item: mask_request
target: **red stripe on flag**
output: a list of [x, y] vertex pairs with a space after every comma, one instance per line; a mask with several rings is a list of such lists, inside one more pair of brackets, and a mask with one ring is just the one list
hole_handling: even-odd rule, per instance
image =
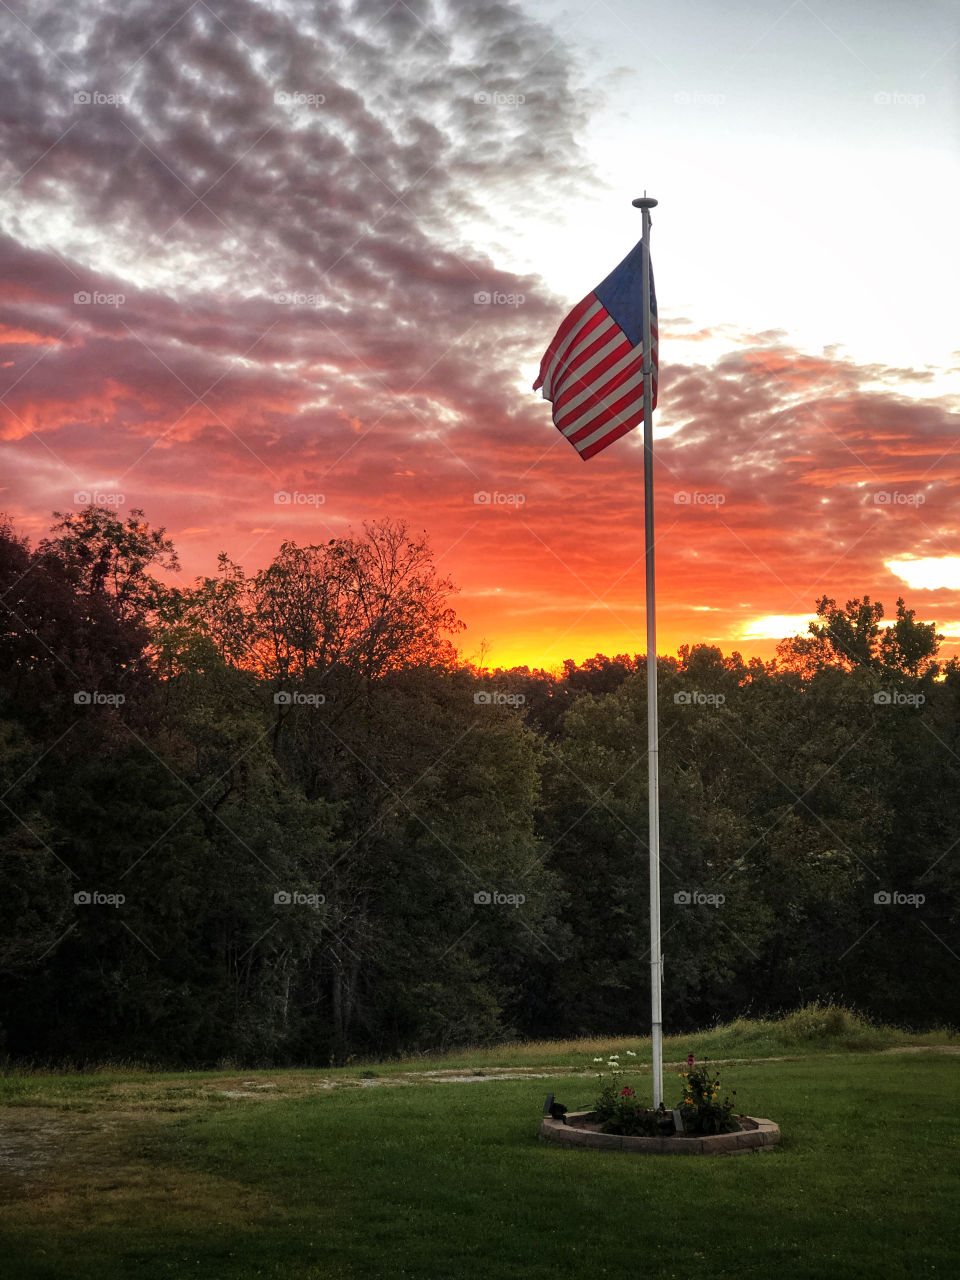
[[642, 354], [638, 353], [635, 359], [628, 362], [620, 373], [609, 376], [610, 371], [634, 349], [624, 337], [614, 350], [582, 375], [565, 380], [560, 392], [553, 399], [555, 423], [564, 412], [569, 404], [589, 390], [590, 395], [581, 400], [581, 404], [599, 400], [628, 376], [631, 370], [638, 365], [642, 366]]
[[[603, 410], [572, 432], [563, 432], [585, 460], [602, 450], [643, 421], [643, 382], [636, 386], [632, 387], [616, 401], [605, 404]], [[657, 379], [655, 371], [653, 381], [651, 410], [656, 406], [657, 394]], [[608, 424], [610, 429], [591, 443], [583, 444]]]
[[629, 411], [634, 404], [642, 410], [643, 393], [642, 368], [638, 362], [628, 371], [628, 381], [632, 379], [632, 384], [611, 389], [608, 395], [593, 399], [568, 415], [563, 423], [556, 424], [568, 439], [579, 439], [595, 430], [605, 422]]
[[592, 444], [581, 449], [575, 444], [581, 457], [585, 461], [601, 451], [632, 430], [643, 421], [643, 414], [642, 410], [638, 413], [633, 415], [620, 425], [614, 427], [604, 436]]
[[586, 356], [587, 350], [595, 351], [619, 331], [615, 323], [601, 308], [593, 315], [583, 320], [578, 328], [571, 333], [559, 349], [546, 373], [543, 395], [550, 400], [555, 400], [558, 385]]
[[568, 315], [558, 329], [541, 362], [540, 369], [537, 380], [534, 384], [533, 389], [538, 391], [544, 380], [548, 366], [570, 332], [573, 327], [579, 324], [583, 315], [596, 301], [595, 295], [591, 293], [586, 296]]
[[[616, 356], [603, 361], [592, 370], [573, 388], [554, 401], [554, 423], [562, 429], [570, 420], [588, 412], [592, 406], [603, 405], [614, 393], [643, 369], [643, 352], [636, 352], [632, 359], [625, 362], [623, 358], [629, 351], [636, 351], [625, 341], [625, 349], [621, 348]], [[643, 390], [642, 383], [634, 385], [633, 391], [642, 399]]]

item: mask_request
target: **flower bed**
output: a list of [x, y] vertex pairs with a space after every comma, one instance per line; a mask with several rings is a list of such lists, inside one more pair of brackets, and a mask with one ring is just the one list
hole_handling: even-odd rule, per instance
[[767, 1150], [776, 1144], [780, 1137], [779, 1127], [770, 1120], [746, 1116], [737, 1117], [740, 1127], [736, 1132], [703, 1135], [698, 1134], [651, 1137], [603, 1133], [593, 1111], [568, 1113], [564, 1122], [547, 1116], [543, 1118], [540, 1131], [541, 1140], [565, 1146], [604, 1150], [618, 1150], [637, 1153], [705, 1155], [709, 1154], [730, 1155]]
[[[550, 1115], [541, 1124], [541, 1139], [572, 1146], [673, 1154], [733, 1154], [766, 1149], [780, 1140], [779, 1128], [772, 1121], [745, 1116], [734, 1111], [736, 1091], [721, 1098], [720, 1076], [704, 1062], [697, 1066], [693, 1053], [687, 1056], [686, 1070], [678, 1073], [683, 1093], [675, 1110], [669, 1111], [661, 1104], [655, 1111], [642, 1105], [634, 1088], [624, 1083], [619, 1053], [609, 1055], [606, 1065], [609, 1075], [604, 1076], [602, 1058], [593, 1059], [602, 1065], [598, 1077], [600, 1090], [593, 1110], [564, 1115], [566, 1108], [548, 1097]], [[627, 1050], [627, 1056], [637, 1058], [637, 1053]]]

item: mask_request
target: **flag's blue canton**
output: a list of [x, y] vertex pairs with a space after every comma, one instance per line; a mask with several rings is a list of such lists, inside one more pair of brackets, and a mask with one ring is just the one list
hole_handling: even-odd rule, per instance
[[[631, 345], [635, 346], [642, 341], [642, 241], [636, 245], [622, 262], [614, 269], [594, 291], [596, 296], [627, 337]], [[655, 327], [657, 314], [652, 265], [650, 271], [651, 301], [651, 326]]]

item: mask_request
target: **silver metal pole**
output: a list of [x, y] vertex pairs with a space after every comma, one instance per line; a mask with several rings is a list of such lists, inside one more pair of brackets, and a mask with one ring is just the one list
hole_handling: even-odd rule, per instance
[[653, 469], [652, 398], [653, 369], [651, 335], [649, 237], [650, 229], [650, 209], [659, 202], [645, 195], [631, 203], [642, 210], [641, 280], [643, 312], [644, 429], [643, 433], [647, 672], [648, 812], [652, 1069], [653, 1077], [653, 1106], [658, 1109], [663, 1100], [662, 1027], [662, 965], [660, 911], [659, 782], [657, 670], [655, 603], [654, 508]]

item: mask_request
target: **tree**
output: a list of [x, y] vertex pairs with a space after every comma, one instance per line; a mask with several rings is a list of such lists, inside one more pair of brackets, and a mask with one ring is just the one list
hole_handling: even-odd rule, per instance
[[0, 721], [0, 887], [0, 974], [7, 975], [36, 967], [57, 945], [69, 927], [71, 913], [70, 896], [70, 871], [53, 846], [57, 842], [49, 809], [49, 795], [45, 797], [37, 762], [43, 751], [25, 735], [21, 725], [8, 721]]
[[302, 679], [307, 673], [344, 668], [367, 680], [415, 664], [451, 666], [456, 655], [446, 636], [463, 628], [447, 601], [453, 583], [436, 575], [428, 542], [410, 537], [405, 523], [384, 520], [364, 525], [364, 536], [331, 540], [328, 544], [303, 547], [285, 541], [271, 565], [250, 578], [222, 553], [218, 578], [200, 580], [194, 591], [180, 595], [180, 621], [188, 621], [211, 637], [225, 660], [261, 673], [277, 682]]
[[897, 619], [892, 627], [884, 629], [880, 644], [881, 655], [885, 668], [916, 677], [928, 674], [937, 675], [937, 665], [934, 660], [944, 637], [936, 632], [936, 623], [925, 624], [916, 621], [915, 611], [906, 609], [903, 597], [896, 601]]
[[146, 522], [143, 510], [135, 507], [124, 522], [106, 508], [91, 504], [79, 512], [53, 513], [59, 522], [54, 526], [54, 537], [42, 540], [38, 548], [39, 556], [55, 558], [63, 565], [79, 596], [93, 600], [105, 594], [114, 601], [116, 616], [122, 621], [144, 622], [152, 611], [163, 588], [147, 571], [154, 563], [175, 572], [180, 567], [172, 540], [166, 537], [164, 528], [151, 529]]
[[[519, 976], [515, 962], [504, 962], [503, 943], [484, 945], [485, 934], [505, 928], [502, 912], [486, 913], [487, 926], [458, 951], [458, 938], [471, 930], [475, 893], [486, 873], [496, 881], [535, 864], [527, 889], [548, 879], [536, 863], [532, 824], [538, 783], [535, 738], [515, 713], [487, 708], [478, 715], [472, 678], [455, 670], [455, 653], [448, 638], [461, 626], [447, 600], [453, 585], [436, 575], [427, 542], [409, 536], [405, 524], [382, 521], [366, 526], [362, 536], [304, 548], [285, 542], [270, 566], [250, 577], [223, 555], [219, 575], [170, 601], [165, 634], [184, 675], [186, 656], [203, 653], [197, 637], [207, 637], [217, 651], [221, 672], [204, 657], [201, 684], [247, 675], [250, 685], [236, 688], [234, 707], [252, 716], [274, 714], [272, 749], [285, 783], [308, 802], [328, 804], [334, 817], [330, 838], [338, 850], [322, 873], [327, 908], [322, 946], [293, 984], [315, 1012], [315, 1042], [339, 1061], [361, 1045], [397, 1050], [414, 1042], [427, 1046], [446, 1024], [438, 1009], [458, 1008], [460, 1033], [483, 1038], [496, 1028], [502, 1002], [514, 998]], [[524, 921], [549, 920], [549, 896], [530, 892]], [[492, 816], [519, 785], [522, 802], [499, 822]], [[514, 945], [521, 956], [534, 944], [514, 919]]]
[[781, 643], [777, 651], [781, 666], [808, 676], [830, 664], [847, 671], [859, 668], [918, 677], [931, 669], [943, 637], [936, 632], [936, 625], [917, 622], [914, 610], [908, 610], [902, 597], [898, 599], [896, 621], [889, 627], [883, 627], [884, 607], [879, 601], [871, 602], [869, 596], [849, 600], [842, 609], [834, 599], [824, 596], [817, 601], [817, 615], [823, 621], [808, 624], [809, 635], [794, 637]]
[[[148, 674], [147, 646], [150, 638], [145, 615], [131, 604], [147, 590], [142, 583], [138, 585], [130, 561], [120, 575], [126, 603], [104, 588], [91, 589], [91, 572], [81, 573], [83, 556], [55, 541], [44, 540], [36, 550], [15, 535], [8, 521], [0, 525], [0, 708], [30, 726], [31, 733], [43, 736], [43, 727], [60, 725], [80, 713], [74, 698], [90, 697], [97, 691], [132, 699], [133, 691]], [[99, 515], [93, 523], [102, 526]]]

